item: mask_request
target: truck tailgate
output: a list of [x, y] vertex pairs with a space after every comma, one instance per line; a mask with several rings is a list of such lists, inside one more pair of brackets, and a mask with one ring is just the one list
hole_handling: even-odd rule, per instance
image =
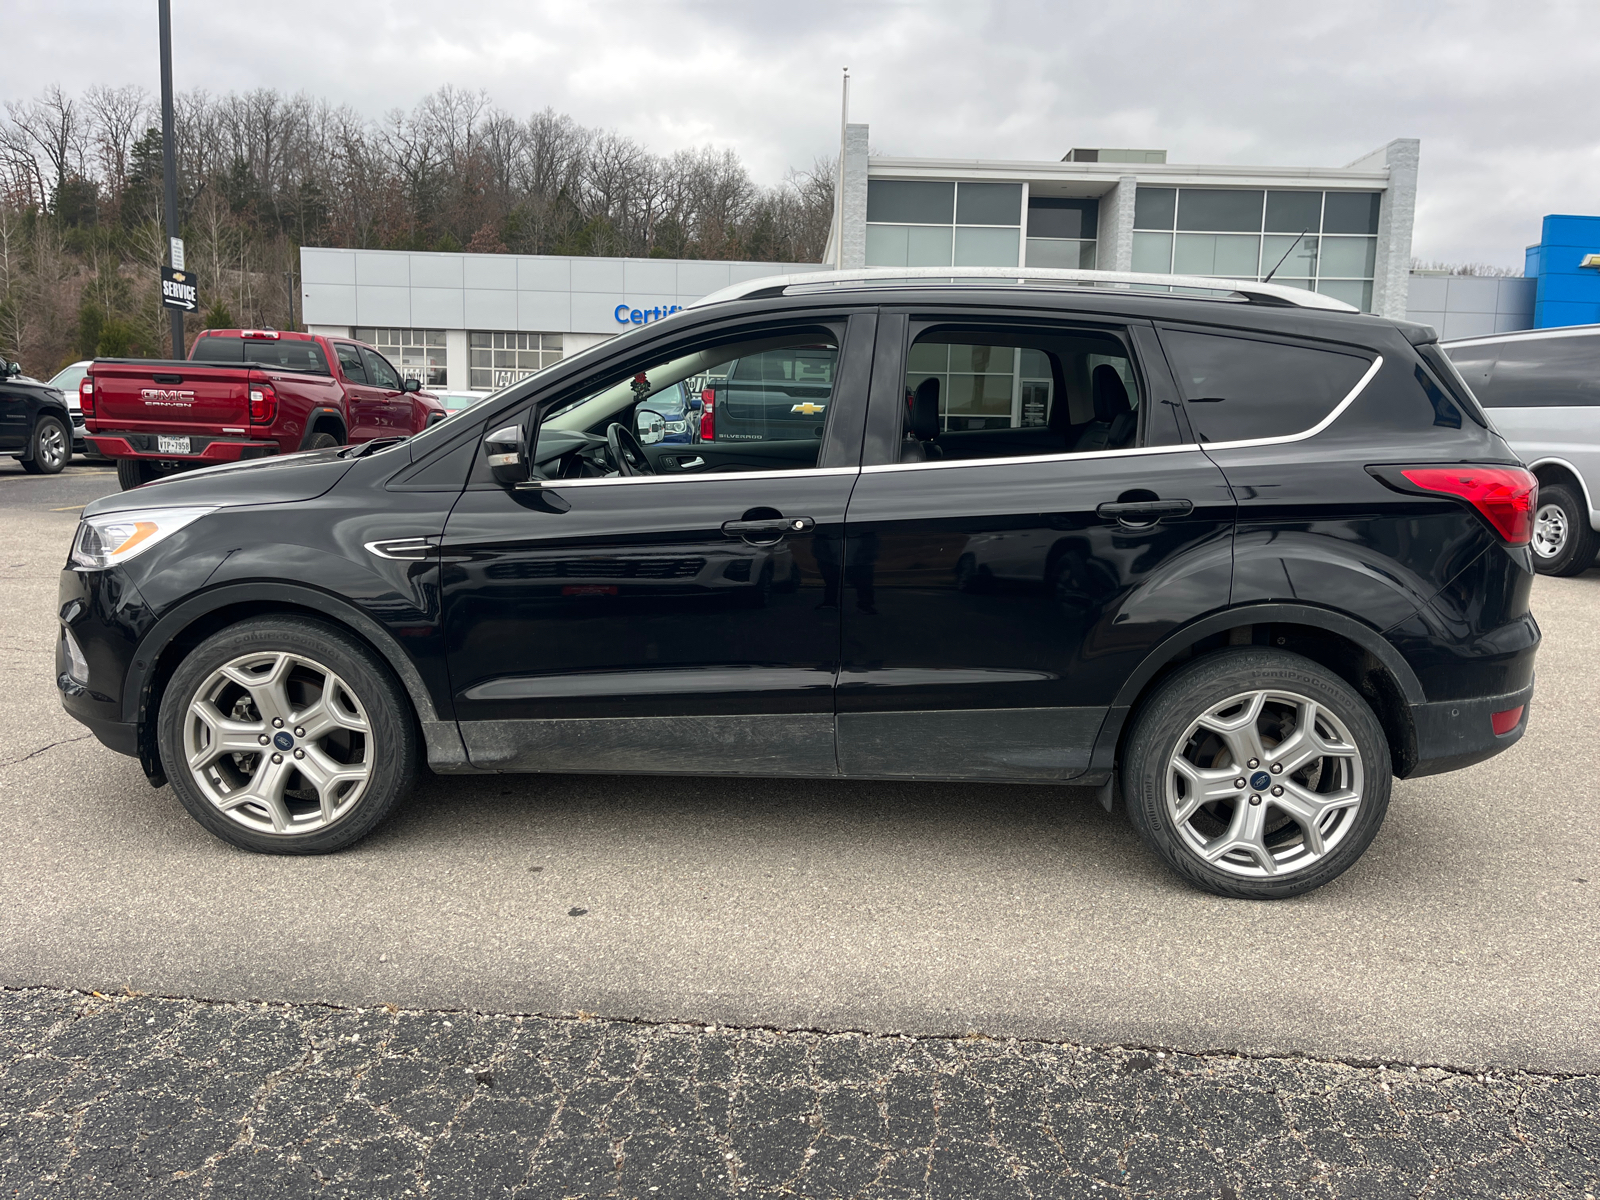
[[138, 363], [97, 360], [91, 367], [96, 412], [91, 431], [173, 432], [199, 434], [243, 433], [248, 426], [248, 384], [254, 371], [248, 366], [185, 361]]

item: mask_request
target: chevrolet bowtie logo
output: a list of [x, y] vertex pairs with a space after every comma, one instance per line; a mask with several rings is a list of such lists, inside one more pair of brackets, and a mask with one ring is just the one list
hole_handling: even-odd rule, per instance
[[824, 412], [826, 406], [816, 404], [812, 402], [803, 402], [792, 406], [791, 412], [804, 415], [815, 415]]
[[1591, 253], [1583, 256], [1579, 264], [1580, 268], [1600, 268], [1600, 254], [1595, 253]]

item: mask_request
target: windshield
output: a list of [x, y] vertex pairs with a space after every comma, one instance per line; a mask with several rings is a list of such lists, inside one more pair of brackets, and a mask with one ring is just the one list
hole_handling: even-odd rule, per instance
[[65, 392], [76, 393], [83, 379], [87, 373], [90, 363], [85, 361], [72, 364], [63, 369], [48, 381], [49, 386], [57, 388]]

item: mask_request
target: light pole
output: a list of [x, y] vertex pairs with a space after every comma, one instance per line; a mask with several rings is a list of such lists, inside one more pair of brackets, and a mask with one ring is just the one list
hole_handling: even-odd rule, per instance
[[[178, 220], [176, 167], [173, 124], [173, 92], [171, 56], [170, 0], [158, 0], [160, 56], [160, 83], [161, 89], [165, 222], [169, 241], [180, 236]], [[184, 317], [181, 309], [170, 307], [172, 351], [172, 358], [182, 359], [185, 352]]]

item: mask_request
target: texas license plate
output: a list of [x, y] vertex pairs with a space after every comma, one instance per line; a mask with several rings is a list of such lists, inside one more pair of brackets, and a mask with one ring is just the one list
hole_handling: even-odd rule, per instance
[[157, 442], [157, 453], [187, 454], [191, 453], [191, 439], [186, 436], [180, 436], [158, 435]]

